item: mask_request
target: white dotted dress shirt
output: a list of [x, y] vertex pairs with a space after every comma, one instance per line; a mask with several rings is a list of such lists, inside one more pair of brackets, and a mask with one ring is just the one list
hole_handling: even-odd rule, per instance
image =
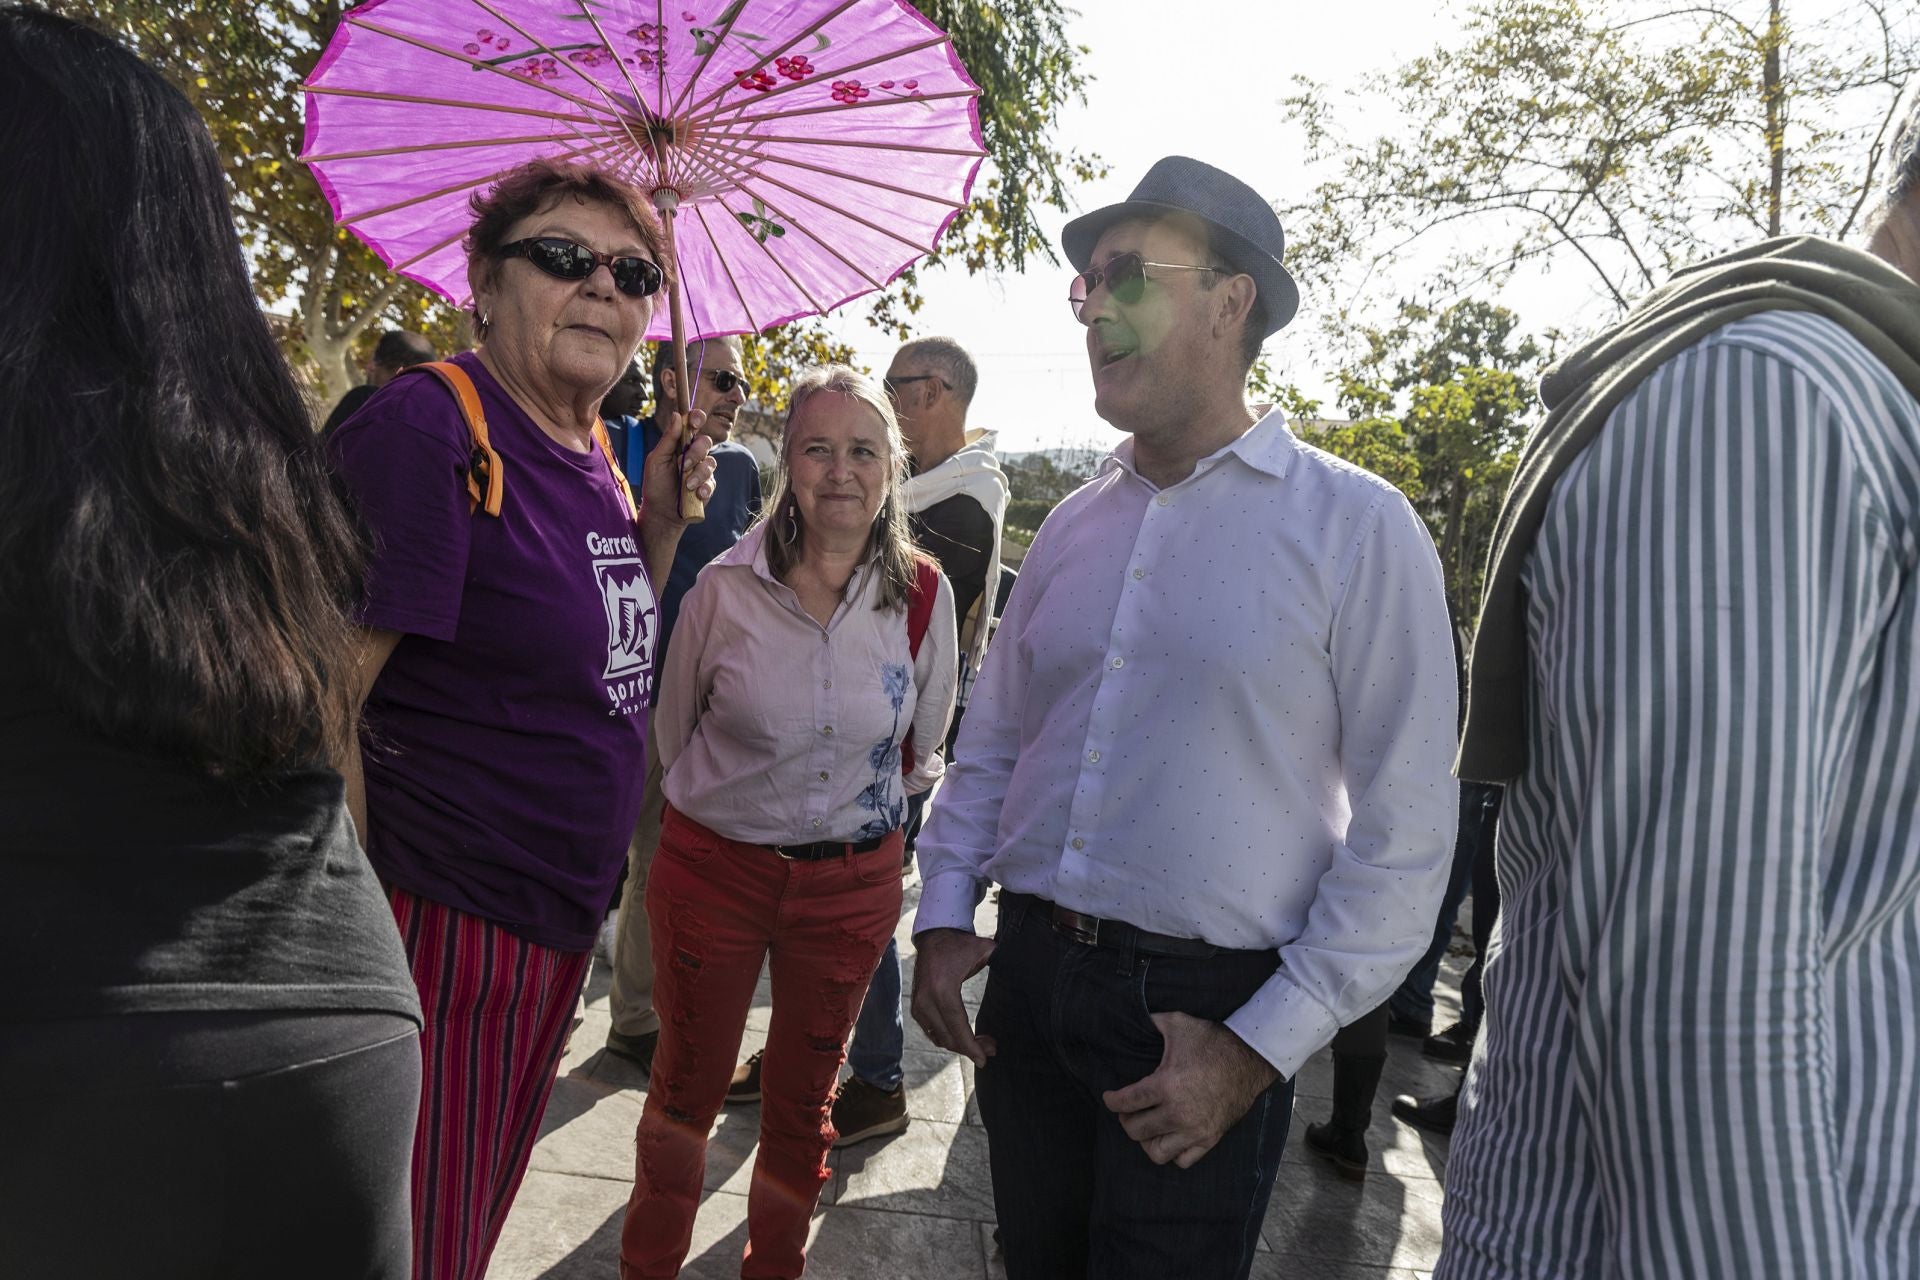
[[1296, 440], [1276, 410], [1177, 484], [1161, 491], [1134, 471], [1130, 440], [1047, 518], [1027, 557], [918, 848], [925, 886], [914, 928], [968, 928], [987, 879], [1104, 919], [1233, 948], [1278, 948], [1283, 966], [1226, 1025], [1288, 1077], [1338, 1030], [1382, 1001], [1428, 946], [1453, 844], [1457, 787], [1449, 772], [1456, 731], [1457, 676], [1440, 568], [1428, 532], [1402, 495], [1384, 480]]

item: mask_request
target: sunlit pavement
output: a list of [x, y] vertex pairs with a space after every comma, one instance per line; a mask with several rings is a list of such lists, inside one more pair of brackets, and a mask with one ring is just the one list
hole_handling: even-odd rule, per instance
[[[986, 1136], [974, 1101], [972, 1065], [932, 1047], [909, 1020], [906, 1060], [910, 1124], [904, 1132], [835, 1152], [809, 1244], [808, 1280], [991, 1280], [1004, 1275], [995, 1254]], [[1394, 1037], [1369, 1136], [1372, 1169], [1363, 1185], [1345, 1181], [1303, 1146], [1304, 1126], [1327, 1116], [1332, 1062], [1324, 1050], [1301, 1072], [1296, 1092], [1296, 1115], [1252, 1274], [1264, 1280], [1426, 1280], [1440, 1245], [1440, 1184], [1448, 1142], [1396, 1122], [1387, 1110], [1394, 1095], [1450, 1092], [1460, 1071], [1422, 1058], [1416, 1041]], [[644, 1078], [636, 1067], [602, 1050], [610, 1019], [605, 967], [595, 963], [584, 1022], [573, 1034], [522, 1189], [488, 1271], [489, 1280], [616, 1280], [621, 1216], [631, 1187], [634, 1133], [644, 1100]], [[704, 1197], [684, 1274], [691, 1280], [735, 1280], [746, 1239], [747, 1192], [759, 1121], [756, 1105], [724, 1110], [710, 1142]], [[1437, 994], [1436, 1028], [1453, 1020], [1463, 958], [1449, 955]], [[743, 1054], [761, 1046], [767, 1029], [769, 992], [764, 974], [748, 1022]], [[918, 878], [910, 878], [899, 939], [911, 989], [911, 909], [918, 896]], [[992, 931], [992, 900], [982, 906], [978, 928]], [[977, 1004], [983, 975], [969, 985], [969, 1003]]]

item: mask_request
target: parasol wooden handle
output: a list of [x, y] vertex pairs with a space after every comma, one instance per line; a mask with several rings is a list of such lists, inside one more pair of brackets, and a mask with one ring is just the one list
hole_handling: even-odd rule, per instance
[[696, 493], [685, 488], [685, 455], [693, 437], [687, 428], [693, 409], [694, 389], [689, 377], [685, 338], [685, 328], [675, 230], [675, 201], [663, 201], [657, 191], [654, 198], [664, 221], [669, 246], [674, 258], [672, 277], [675, 283], [669, 292], [672, 356], [672, 364], [676, 377], [676, 409], [680, 416], [681, 427], [675, 453], [681, 518], [688, 523], [702, 522], [705, 517], [705, 504]]

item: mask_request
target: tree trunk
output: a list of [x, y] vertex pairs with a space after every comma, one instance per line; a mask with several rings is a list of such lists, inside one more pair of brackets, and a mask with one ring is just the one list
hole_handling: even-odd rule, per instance
[[1782, 49], [1786, 36], [1781, 0], [1770, 0], [1764, 64], [1764, 93], [1767, 139], [1770, 161], [1770, 178], [1768, 194], [1768, 233], [1771, 238], [1782, 235], [1786, 120], [1787, 108], [1782, 72]]
[[335, 268], [340, 260], [330, 242], [309, 261], [301, 309], [305, 344], [320, 401], [315, 422], [320, 421], [345, 392], [361, 381], [361, 370], [354, 357], [354, 347], [363, 332], [381, 315], [407, 282], [397, 276], [376, 296], [360, 307], [352, 320], [341, 321], [336, 293]]

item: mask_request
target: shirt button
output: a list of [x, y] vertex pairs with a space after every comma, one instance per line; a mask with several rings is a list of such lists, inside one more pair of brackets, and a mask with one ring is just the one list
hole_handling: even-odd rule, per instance
[[1120, 669], [1125, 665], [1125, 661], [1123, 657], [1116, 656], [1112, 659], [1110, 664], [1113, 669]]
[[1164, 507], [1170, 504], [1170, 499], [1167, 495], [1161, 494], [1156, 497], [1156, 504]]
[[818, 776], [821, 781], [826, 781], [830, 780], [830, 774], [826, 771], [821, 771]]
[[1097, 750], [1093, 750], [1088, 753], [1088, 761], [1095, 764], [1099, 763], [1102, 754]]
[[823, 688], [829, 690], [833, 687], [831, 679], [823, 681]]
[[1071, 842], [1071, 846], [1076, 850], [1084, 849], [1084, 839], [1076, 837]]
[[811, 821], [811, 826], [816, 829], [820, 828], [822, 825], [822, 819], [816, 818]]
[[822, 731], [823, 735], [829, 737], [833, 736], [834, 730], [832, 726], [828, 725], [823, 728]]
[[1137, 580], [1145, 579], [1146, 574], [1144, 568], [1135, 568], [1132, 572], [1133, 578]]

